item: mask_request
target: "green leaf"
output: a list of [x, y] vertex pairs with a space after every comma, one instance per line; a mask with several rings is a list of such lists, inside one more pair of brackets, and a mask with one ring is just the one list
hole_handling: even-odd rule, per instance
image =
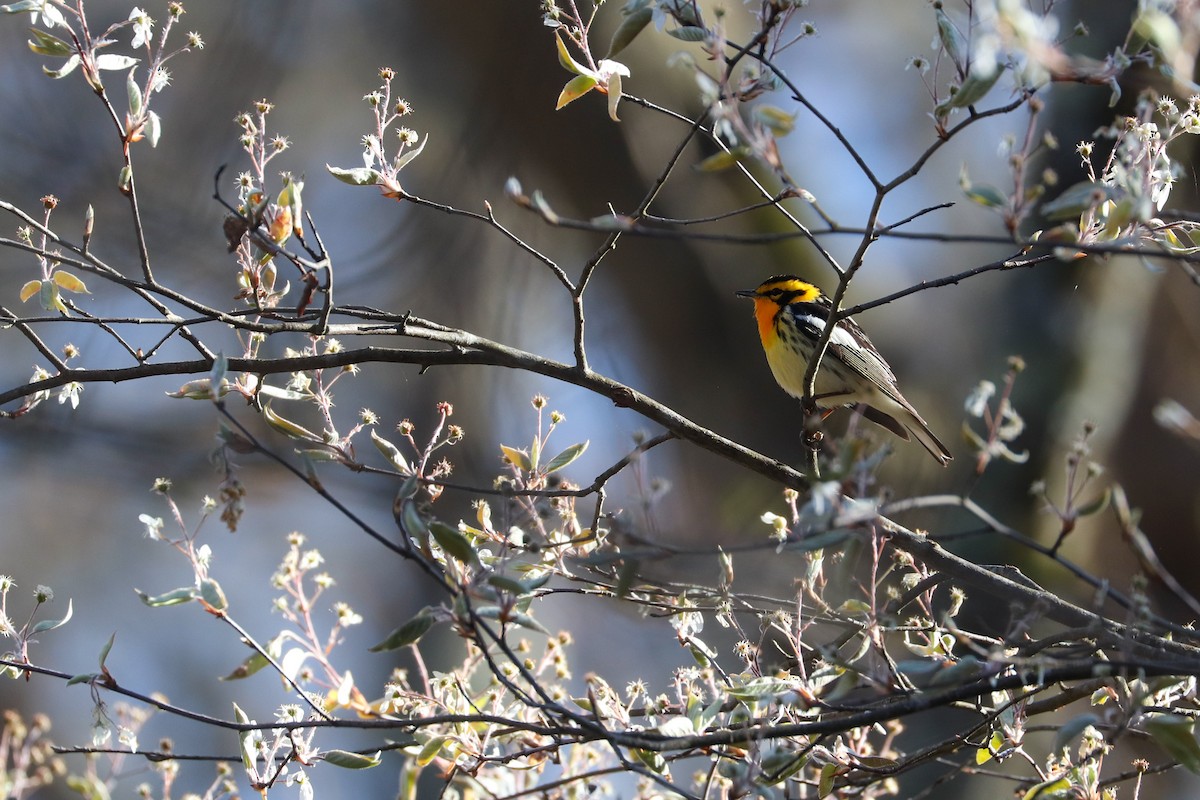
[[1144, 726], [1151, 737], [1170, 757], [1193, 773], [1200, 774], [1200, 747], [1193, 732], [1194, 720], [1172, 714], [1153, 714], [1148, 716]]
[[471, 566], [475, 566], [479, 564], [478, 556], [470, 540], [458, 529], [439, 521], [434, 521], [429, 524], [430, 534], [444, 552], [461, 563]]
[[581, 443], [577, 443], [568, 447], [553, 457], [547, 464], [545, 468], [546, 474], [551, 474], [566, 467], [580, 457], [589, 447], [590, 439]]
[[834, 786], [834, 780], [840, 768], [838, 764], [834, 763], [827, 763], [822, 766], [819, 777], [818, 790], [818, 798], [824, 798], [828, 796], [832, 793]]
[[437, 618], [432, 607], [426, 607], [412, 618], [394, 630], [382, 641], [369, 649], [370, 652], [383, 652], [390, 651], [414, 644], [437, 622]]
[[935, 15], [938, 31], [938, 36], [944, 48], [957, 68], [961, 70], [965, 68], [969, 45], [961, 33], [953, 23], [943, 9], [939, 6], [935, 10]]
[[161, 136], [161, 119], [157, 113], [153, 111], [147, 111], [145, 130], [145, 135], [152, 148], [156, 148]]
[[340, 181], [353, 185], [363, 186], [379, 184], [383, 176], [375, 169], [364, 167], [347, 169], [339, 168], [326, 164], [327, 171]]
[[381, 762], [381, 751], [377, 751], [372, 755], [368, 755], [335, 749], [322, 753], [321, 759], [334, 766], [350, 769], [366, 769], [378, 766]]
[[429, 530], [428, 523], [419, 510], [416, 503], [411, 500], [403, 500], [402, 504], [401, 513], [398, 521], [403, 532], [415, 540], [417, 544], [424, 549], [428, 549]]
[[66, 42], [44, 31], [34, 28], [29, 29], [36, 41], [28, 41], [27, 44], [32, 51], [41, 55], [56, 57], [70, 57], [74, 52], [74, 48]]
[[667, 30], [666, 33], [671, 36], [682, 41], [691, 42], [700, 42], [708, 39], [708, 32], [705, 28], [697, 26], [683, 26]]
[[369, 431], [371, 440], [379, 451], [388, 459], [396, 470], [405, 474], [411, 474], [412, 470], [406, 459], [397, 447], [389, 441], [378, 435], [373, 428]]
[[971, 201], [988, 208], [1002, 208], [1008, 203], [1008, 199], [1000, 189], [988, 184], [972, 184], [964, 188], [964, 194]]
[[58, 311], [65, 314], [67, 310], [61, 298], [58, 286], [52, 281], [41, 281], [40, 288], [39, 300], [43, 309], [49, 311]]
[[1077, 218], [1086, 211], [1102, 203], [1111, 196], [1108, 187], [1096, 181], [1082, 181], [1066, 189], [1051, 201], [1043, 203], [1040, 210], [1043, 216], [1050, 220], [1059, 221]]
[[638, 748], [632, 748], [629, 752], [647, 767], [660, 774], [664, 774], [667, 769], [667, 763], [663, 755], [655, 751]]
[[590, 91], [598, 84], [598, 80], [592, 75], [577, 75], [565, 84], [556, 102], [555, 110], [559, 110]]
[[751, 154], [750, 148], [743, 146], [739, 146], [727, 151], [720, 152], [706, 158], [695, 165], [695, 169], [702, 172], [715, 172], [727, 169], [736, 165]]
[[531, 463], [528, 454], [523, 450], [504, 445], [500, 445], [501, 450], [504, 457], [507, 461], [518, 467], [521, 471], [526, 472], [531, 471]]
[[498, 606], [484, 606], [474, 610], [478, 616], [485, 619], [491, 619], [507, 623], [512, 623], [530, 630], [549, 636], [551, 632], [529, 614], [509, 611], [502, 611]]
[[490, 586], [510, 593], [519, 595], [528, 593], [521, 581], [504, 575], [492, 575], [488, 577], [487, 582]]
[[1130, 54], [1137, 54], [1147, 43], [1159, 49], [1163, 55], [1163, 60], [1170, 64], [1174, 61], [1181, 48], [1182, 36], [1178, 25], [1170, 15], [1162, 10], [1147, 8], [1139, 13], [1133, 22], [1130, 34]]
[[215, 610], [222, 611], [227, 608], [227, 601], [223, 591], [216, 579], [206, 578], [200, 583], [200, 596], [202, 600]]
[[614, 32], [611, 40], [609, 50], [606, 58], [611, 58], [629, 45], [636, 38], [652, 19], [653, 12], [651, 6], [643, 5], [631, 10], [627, 9], [623, 19]]
[[395, 161], [394, 166], [397, 171], [402, 169], [413, 160], [420, 155], [429, 139], [428, 133], [416, 148], [408, 150]]
[[276, 414], [269, 403], [263, 405], [263, 415], [266, 421], [271, 427], [290, 438], [315, 442], [323, 442], [322, 438], [316, 434], [299, 425]]
[[592, 74], [592, 71], [580, 64], [572, 57], [560, 32], [556, 29], [555, 34], [557, 52], [560, 63], [567, 70], [580, 76]]
[[79, 55], [72, 55], [64, 62], [63, 66], [56, 70], [50, 69], [44, 66], [42, 67], [44, 74], [54, 79], [60, 79], [67, 76], [77, 68], [81, 62]]
[[[250, 775], [256, 775], [255, 765], [257, 760], [257, 747], [255, 731], [248, 729], [239, 732], [239, 737], [241, 748], [241, 756], [244, 765]], [[234, 703], [235, 720], [239, 723], [245, 725], [251, 724], [251, 720], [238, 705]]]
[[239, 680], [249, 677], [270, 664], [269, 660], [262, 653], [255, 651], [248, 657], [229, 674], [218, 679], [225, 681]]
[[72, 601], [69, 599], [66, 614], [62, 619], [56, 620], [41, 620], [30, 628], [31, 635], [54, 629], [64, 625], [73, 617], [73, 608]]
[[415, 761], [420, 766], [426, 766], [435, 759], [440, 752], [443, 745], [449, 737], [445, 735], [434, 737], [424, 745], [417, 755]]
[[783, 136], [789, 133], [794, 129], [795, 121], [795, 115], [786, 112], [772, 105], [760, 105], [755, 107], [752, 113], [753, 117], [776, 136]]
[[1096, 499], [1080, 507], [1076, 511], [1077, 515], [1081, 517], [1090, 516], [1105, 510], [1110, 504], [1112, 496], [1112, 491], [1111, 487], [1107, 487]]
[[101, 649], [98, 660], [101, 670], [105, 670], [105, 663], [108, 656], [115, 641], [115, 631], [106, 643]]
[[938, 105], [933, 113], [938, 117], [944, 117], [951, 109], [968, 107], [982, 99], [995, 84], [1004, 70], [996, 67], [990, 75], [984, 76], [979, 75], [973, 71], [964, 79], [952, 96]]
[[143, 107], [143, 98], [139, 87], [135, 79], [135, 70], [130, 70], [127, 79], [126, 85], [130, 115], [135, 118], [140, 117]]
[[1034, 786], [1022, 796], [1022, 800], [1067, 800], [1072, 797], [1072, 785], [1066, 776], [1049, 779]]
[[165, 607], [190, 602], [196, 598], [196, 593], [194, 587], [183, 587], [155, 596], [150, 596], [139, 590], [135, 590], [142, 602], [151, 607]]

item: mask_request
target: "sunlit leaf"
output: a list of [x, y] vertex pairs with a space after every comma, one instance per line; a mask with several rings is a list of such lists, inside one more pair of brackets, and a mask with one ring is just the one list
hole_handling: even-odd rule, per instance
[[82, 61], [78, 55], [71, 55], [64, 63], [61, 67], [56, 70], [43, 66], [43, 72], [48, 76], [55, 79], [60, 79], [72, 73]]
[[133, 57], [112, 53], [97, 56], [95, 63], [97, 70], [123, 70], [128, 69], [139, 63], [139, 59]]
[[375, 185], [381, 181], [382, 175], [375, 169], [364, 167], [346, 169], [334, 167], [326, 163], [326, 170], [340, 181], [353, 185]]
[[378, 435], [373, 428], [369, 432], [371, 440], [376, 447], [390, 462], [396, 470], [405, 474], [411, 474], [412, 470], [406, 459], [397, 447], [389, 441]]
[[567, 105], [592, 90], [599, 83], [593, 75], [577, 75], [565, 84], [556, 102], [556, 110], [560, 110]]
[[224, 681], [239, 680], [249, 677], [270, 664], [269, 660], [262, 653], [255, 651], [240, 664], [229, 674], [218, 679]]
[[795, 115], [786, 112], [774, 106], [763, 104], [755, 107], [752, 113], [755, 119], [767, 128], [776, 136], [783, 136], [789, 133], [794, 129], [795, 121]]
[[564, 40], [560, 32], [556, 30], [555, 35], [557, 52], [560, 63], [567, 70], [581, 76], [590, 74], [591, 70], [577, 62], [570, 53]]
[[263, 404], [263, 415], [266, 421], [271, 427], [290, 438], [318, 442], [323, 442], [321, 437], [298, 424], [282, 417], [273, 411], [270, 404]]
[[66, 42], [40, 29], [33, 28], [29, 29], [35, 39], [27, 42], [30, 50], [41, 55], [57, 57], [70, 57], [74, 52], [74, 48]]
[[707, 172], [715, 172], [727, 169], [736, 165], [752, 153], [748, 147], [740, 146], [727, 151], [722, 151], [704, 159], [694, 166], [698, 171]]
[[322, 760], [334, 766], [349, 769], [366, 769], [378, 766], [381, 762], [381, 751], [377, 751], [372, 755], [368, 755], [335, 749], [324, 752], [321, 757]]
[[545, 469], [547, 474], [553, 473], [566, 467], [580, 457], [588, 448], [590, 440], [571, 445], [555, 456], [547, 463]]
[[528, 471], [532, 469], [528, 454], [525, 451], [504, 445], [500, 445], [501, 450], [504, 457], [508, 462], [516, 466], [522, 471]]
[[436, 758], [440, 752], [443, 745], [449, 737], [442, 734], [442, 736], [436, 736], [427, 742], [418, 753], [415, 759], [418, 766], [426, 766]]

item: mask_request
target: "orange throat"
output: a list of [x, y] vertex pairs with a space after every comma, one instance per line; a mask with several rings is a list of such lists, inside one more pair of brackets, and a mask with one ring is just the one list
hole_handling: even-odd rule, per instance
[[774, 346], [778, 338], [775, 326], [775, 320], [781, 309], [778, 304], [766, 298], [756, 297], [754, 301], [754, 312], [762, 345], [766, 348], [770, 348]]

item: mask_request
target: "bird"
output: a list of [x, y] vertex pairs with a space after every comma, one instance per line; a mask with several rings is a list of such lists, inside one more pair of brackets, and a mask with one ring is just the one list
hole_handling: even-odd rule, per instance
[[[951, 454], [912, 405], [900, 392], [893, 370], [859, 326], [849, 317], [837, 322], [816, 375], [813, 401], [818, 407], [831, 410], [841, 406], [856, 406], [866, 419], [883, 427], [902, 439], [914, 438], [944, 467], [952, 458]], [[775, 381], [791, 396], [802, 399], [805, 394], [805, 374], [809, 361], [832, 310], [832, 302], [816, 285], [793, 275], [778, 275], [766, 279], [755, 289], [737, 291], [735, 295], [753, 300], [755, 317], [762, 346]]]

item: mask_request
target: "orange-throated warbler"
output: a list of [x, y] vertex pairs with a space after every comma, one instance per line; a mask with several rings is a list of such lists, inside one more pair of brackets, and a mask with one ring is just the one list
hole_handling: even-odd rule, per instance
[[[908, 441], [910, 434], [944, 466], [953, 458], [918, 413], [899, 391], [893, 371], [857, 324], [847, 317], [838, 321], [816, 374], [814, 402], [820, 407], [857, 406], [866, 418]], [[791, 396], [801, 399], [805, 392], [804, 376], [818, 340], [830, 315], [832, 303], [816, 286], [794, 276], [783, 275], [769, 278], [753, 290], [738, 291], [736, 295], [752, 299], [760, 338], [770, 368], [778, 384]]]

